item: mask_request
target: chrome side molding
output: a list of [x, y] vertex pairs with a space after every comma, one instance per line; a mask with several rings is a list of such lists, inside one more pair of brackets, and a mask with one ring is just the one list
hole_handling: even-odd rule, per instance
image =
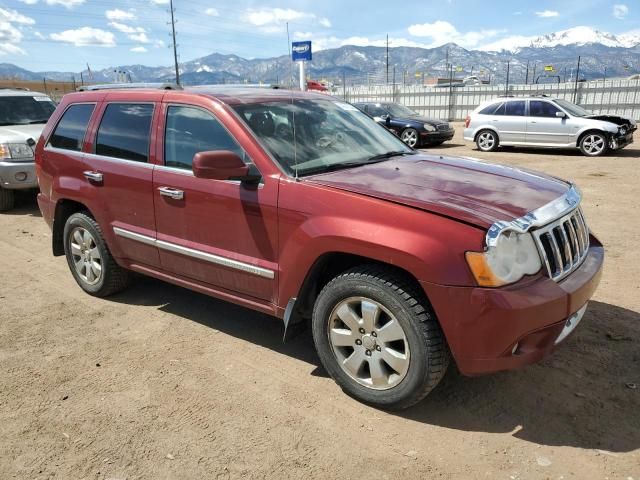
[[183, 255], [244, 272], [272, 280], [275, 276], [275, 271], [236, 260], [221, 256], [186, 247], [173, 243], [155, 239], [154, 238], [117, 227], [113, 227], [114, 233], [119, 236], [125, 238], [149, 245], [155, 246], [160, 249]]

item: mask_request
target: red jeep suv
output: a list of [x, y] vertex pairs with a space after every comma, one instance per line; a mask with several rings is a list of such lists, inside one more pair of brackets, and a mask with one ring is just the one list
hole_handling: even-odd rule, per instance
[[387, 408], [404, 408], [422, 399], [439, 383], [452, 359], [463, 374], [473, 375], [513, 368], [540, 360], [571, 333], [581, 318], [600, 279], [604, 248], [588, 230], [580, 205], [581, 195], [576, 186], [550, 176], [471, 160], [420, 153], [412, 149], [352, 105], [324, 95], [279, 90], [197, 87], [174, 90], [147, 89], [99, 90], [66, 95], [46, 126], [36, 150], [40, 208], [53, 233], [53, 255], [66, 255], [71, 273], [83, 291], [101, 298], [126, 288], [133, 271], [282, 318], [286, 329], [310, 319], [316, 350], [325, 369], [347, 393], [367, 403]]

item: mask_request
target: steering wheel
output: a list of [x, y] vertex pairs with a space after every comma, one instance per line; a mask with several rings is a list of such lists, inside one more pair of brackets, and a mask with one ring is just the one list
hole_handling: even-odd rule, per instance
[[342, 132], [337, 132], [333, 137], [329, 136], [323, 136], [319, 138], [316, 142], [316, 146], [320, 148], [326, 148], [337, 142], [343, 143], [346, 137]]

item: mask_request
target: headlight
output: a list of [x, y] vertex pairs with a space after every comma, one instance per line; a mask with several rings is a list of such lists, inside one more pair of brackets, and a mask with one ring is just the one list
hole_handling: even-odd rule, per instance
[[10, 143], [8, 144], [0, 144], [0, 159], [24, 159], [33, 158], [33, 149], [27, 144]]
[[436, 127], [430, 124], [424, 124], [423, 126], [425, 130], [431, 132], [436, 131]]
[[497, 287], [516, 282], [526, 275], [536, 274], [542, 266], [539, 254], [531, 234], [527, 233], [521, 234], [509, 229], [499, 236], [494, 246], [488, 248], [486, 252], [466, 252], [466, 259], [473, 274], [480, 286], [491, 287]]

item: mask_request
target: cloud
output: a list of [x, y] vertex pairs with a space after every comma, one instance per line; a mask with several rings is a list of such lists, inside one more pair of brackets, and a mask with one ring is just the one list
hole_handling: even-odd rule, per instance
[[530, 36], [512, 35], [487, 44], [480, 45], [477, 49], [484, 51], [500, 51], [504, 50], [513, 51], [519, 48], [530, 46], [532, 42], [539, 37], [534, 36]]
[[135, 20], [136, 16], [133, 12], [121, 10], [116, 8], [116, 9], [105, 11], [105, 15], [108, 20], [116, 21], [120, 21]]
[[[51, 6], [60, 5], [70, 9], [76, 6], [84, 4], [86, 0], [43, 0], [44, 3]], [[33, 5], [37, 4], [40, 0], [18, 0], [28, 5]]]
[[478, 45], [481, 41], [494, 37], [503, 32], [502, 30], [488, 30], [464, 32], [460, 32], [450, 23], [442, 20], [438, 20], [432, 23], [416, 24], [412, 25], [408, 28], [408, 32], [413, 36], [418, 37], [426, 37], [430, 39], [428, 46], [430, 48], [452, 42], [466, 48], [472, 48]]
[[170, 3], [169, 0], [150, 0], [151, 3], [155, 5], [167, 5]]
[[125, 24], [118, 22], [109, 22], [109, 25], [119, 31], [126, 34], [145, 33], [146, 31], [143, 27], [135, 27]]
[[615, 4], [613, 7], [612, 14], [615, 18], [623, 20], [629, 13], [629, 8], [624, 4]]
[[18, 0], [21, 2], [28, 5], [32, 5], [37, 4], [39, 0]]
[[536, 15], [541, 18], [549, 18], [556, 17], [560, 16], [558, 11], [550, 10], [545, 10], [543, 11], [539, 11], [535, 12]]
[[204, 12], [206, 15], [211, 16], [217, 17], [220, 16], [219, 11], [215, 8], [207, 8]]
[[128, 35], [128, 38], [134, 41], [142, 43], [149, 43], [151, 42], [146, 33], [142, 32], [143, 33], [132, 34]]
[[250, 8], [245, 10], [241, 18], [245, 22], [257, 27], [264, 33], [278, 33], [283, 31], [287, 22], [298, 22], [302, 21], [311, 22], [316, 22], [321, 26], [325, 28], [331, 28], [331, 21], [326, 17], [318, 18], [314, 13], [304, 12], [288, 8], [287, 9], [279, 8]]
[[147, 51], [147, 49], [143, 46], [138, 46], [131, 48], [130, 51], [136, 53], [146, 53]]
[[320, 19], [319, 20], [319, 24], [323, 27], [327, 28], [331, 28], [332, 25], [329, 19], [327, 18], [322, 18]]
[[23, 25], [33, 25], [36, 23], [34, 19], [21, 14], [15, 10], [0, 8], [0, 21], [15, 23]]
[[26, 55], [26, 51], [20, 47], [14, 44], [10, 43], [4, 43], [0, 42], [0, 56], [3, 56], [7, 54], [18, 55]]
[[77, 29], [67, 30], [57, 33], [50, 34], [50, 38], [55, 41], [71, 44], [75, 46], [115, 47], [116, 45], [114, 34], [104, 30], [85, 26]]

